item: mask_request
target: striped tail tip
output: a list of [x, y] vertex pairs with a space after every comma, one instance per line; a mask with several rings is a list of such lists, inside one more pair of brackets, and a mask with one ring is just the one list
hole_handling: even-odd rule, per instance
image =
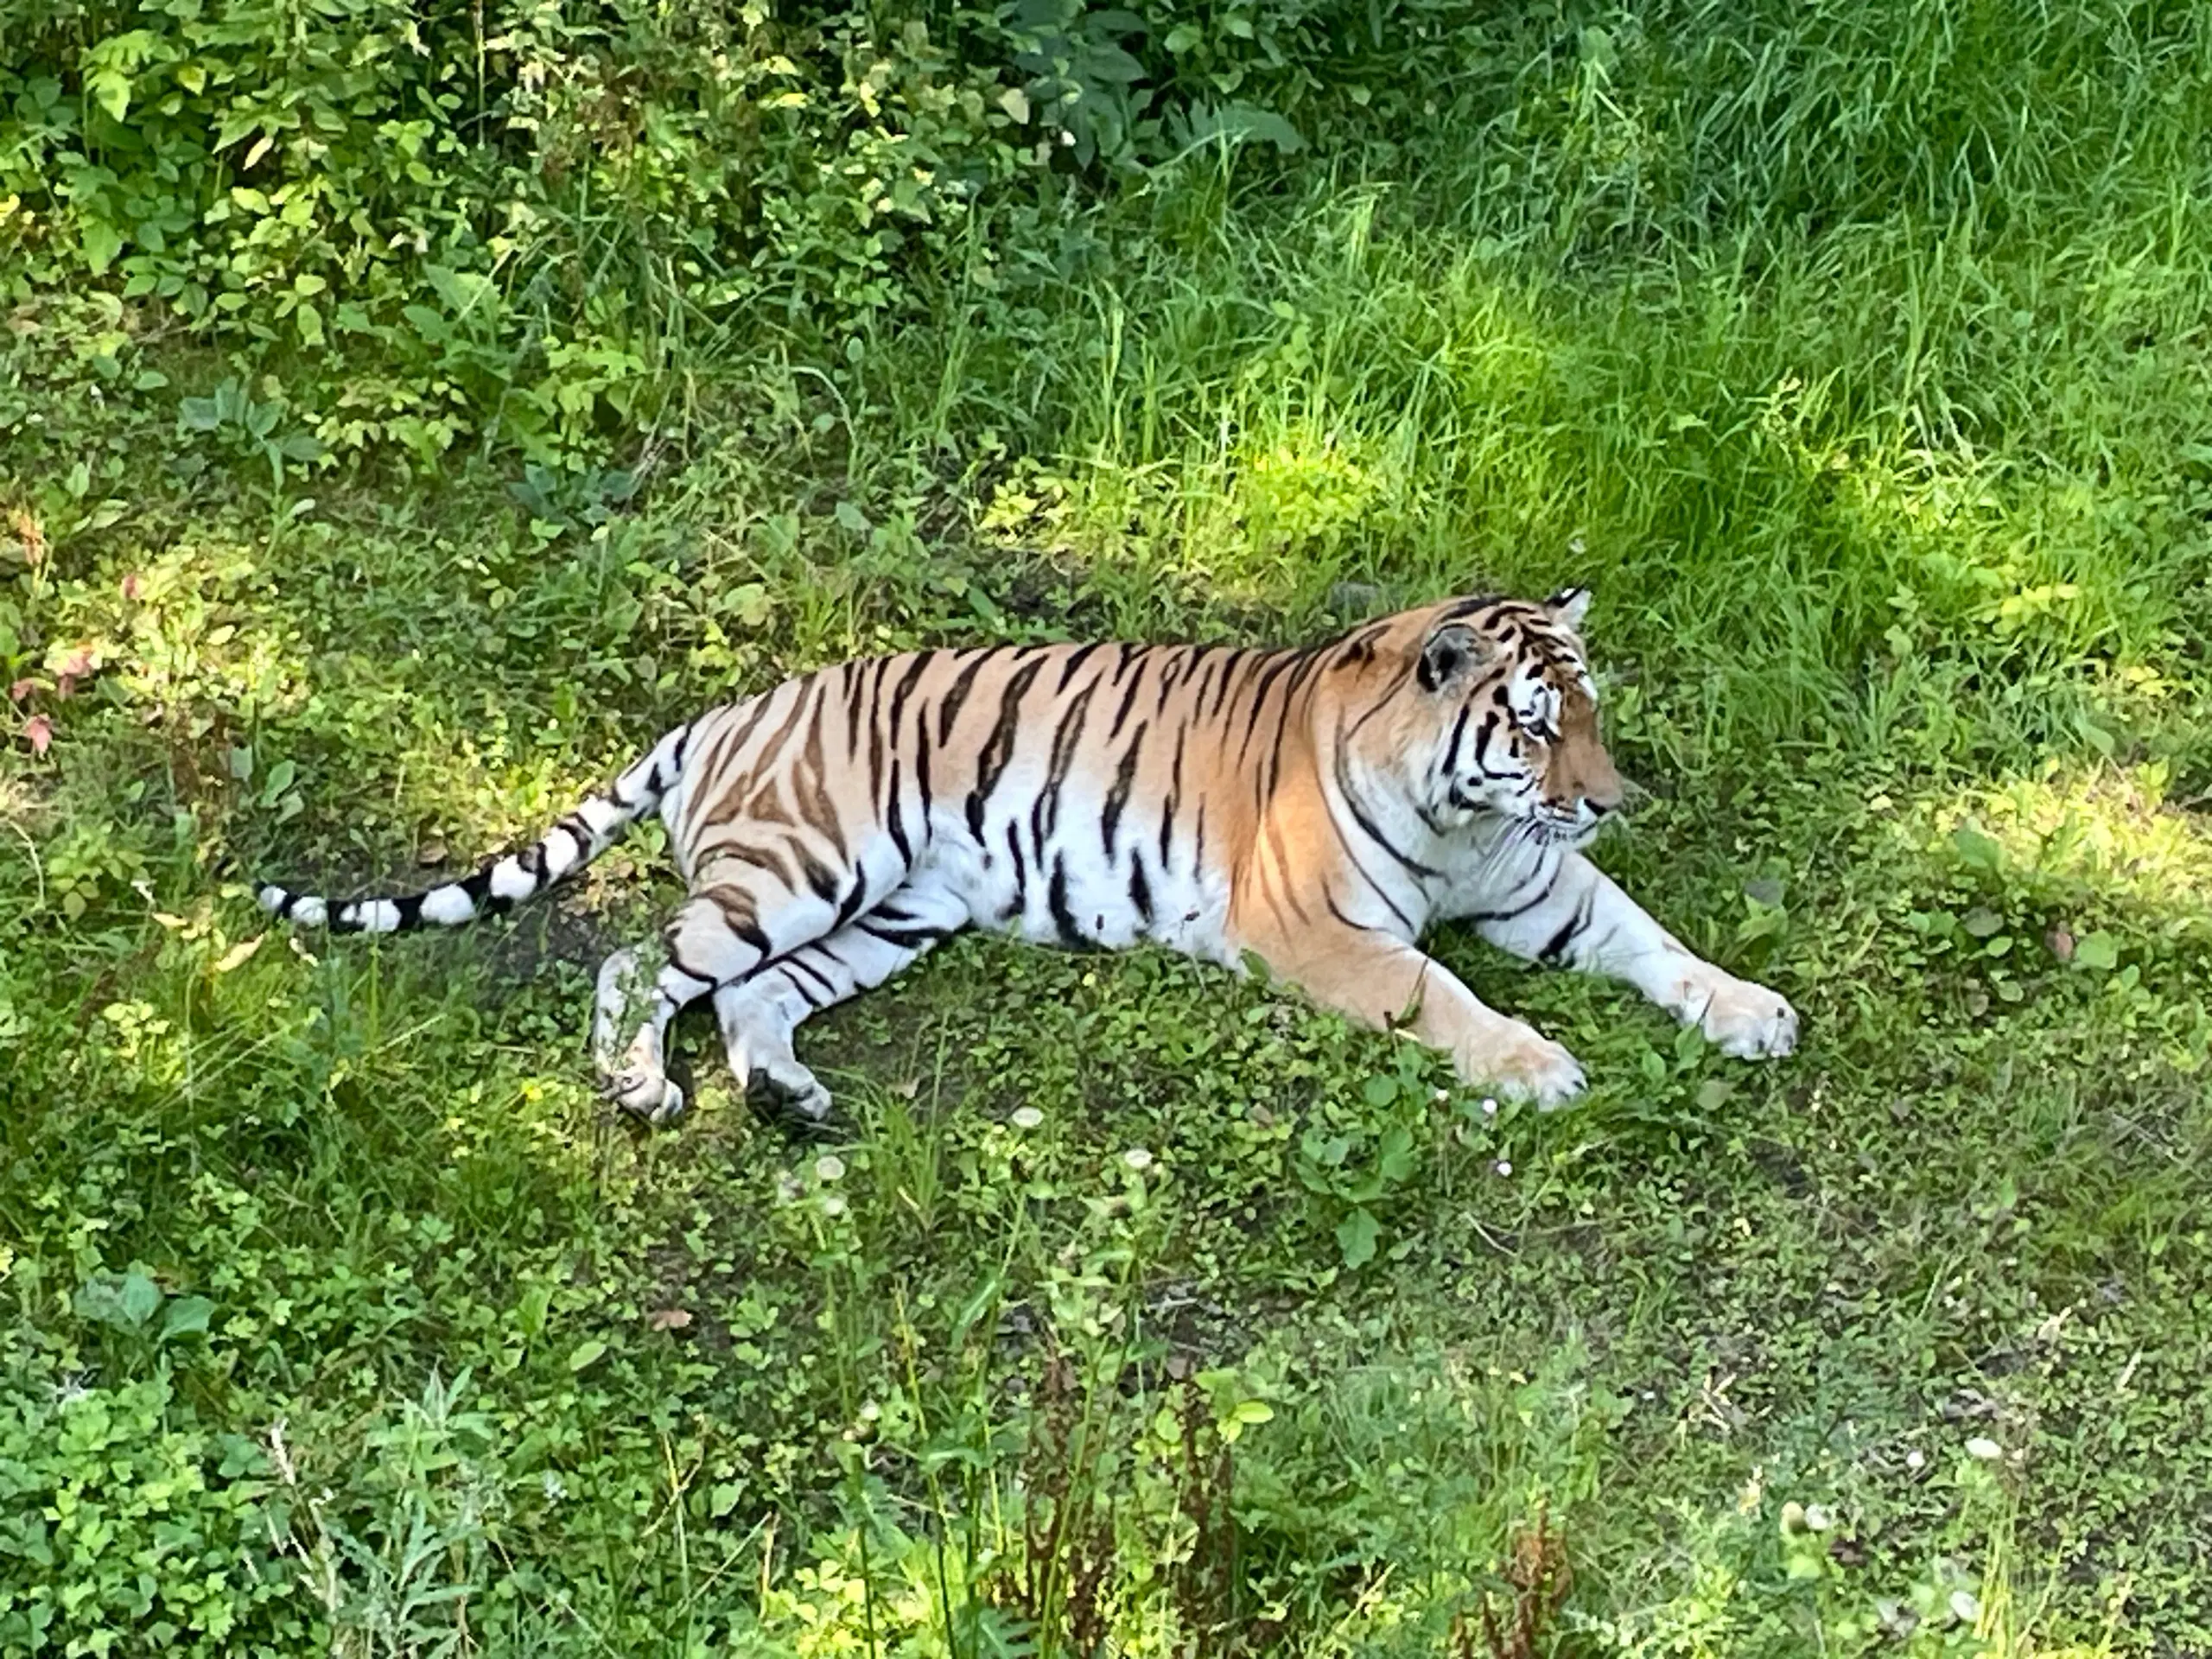
[[263, 908], [280, 918], [307, 926], [324, 925], [328, 920], [326, 902], [321, 897], [296, 893], [276, 884], [266, 884], [257, 890], [257, 898]]

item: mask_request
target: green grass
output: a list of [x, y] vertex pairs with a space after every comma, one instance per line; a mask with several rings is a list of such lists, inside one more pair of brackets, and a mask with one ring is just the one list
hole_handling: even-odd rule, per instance
[[[0, 1646], [282, 1651], [1052, 1653], [1107, 1625], [1117, 1652], [1448, 1653], [1542, 1510], [1563, 1534], [1573, 1584], [1540, 1650], [1564, 1654], [2193, 1654], [2212, 1646], [2200, 1492], [2212, 1478], [2207, 1154], [2212, 1147], [2212, 47], [2202, 8], [2057, 4], [1576, 10], [1440, 37], [1390, 122], [1330, 127], [1287, 162], [1205, 152], [1127, 180], [1110, 200], [976, 227], [980, 263], [923, 272], [918, 308], [813, 360], [767, 324], [718, 333], [621, 483], [532, 474], [498, 451], [419, 472], [271, 472], [259, 448], [174, 430], [174, 397], [230, 372], [219, 357], [122, 338], [89, 300], [43, 297], [7, 361], [3, 655], [37, 684], [0, 715]], [[1808, 1022], [1798, 1057], [1752, 1070], [1707, 1053], [1620, 990], [1519, 969], [1461, 937], [1437, 947], [1484, 996], [1568, 1042], [1594, 1084], [1571, 1112], [1489, 1111], [1429, 1056], [1162, 956], [1076, 959], [968, 939], [802, 1036], [847, 1111], [830, 1141], [800, 1142], [733, 1100], [707, 1024], [685, 1023], [699, 1107], [674, 1133], [636, 1134], [594, 1101], [583, 1052], [591, 969], [673, 891], [645, 835], [555, 903], [467, 935], [383, 944], [267, 934], [223, 859], [365, 887], [531, 834], [659, 730], [729, 686], [909, 642], [1117, 633], [1285, 639], [1442, 591], [1590, 582], [1611, 741], [1643, 798], [1599, 858], [1693, 944], [1789, 994]], [[1205, 1496], [1227, 1443], [1234, 1548]]]

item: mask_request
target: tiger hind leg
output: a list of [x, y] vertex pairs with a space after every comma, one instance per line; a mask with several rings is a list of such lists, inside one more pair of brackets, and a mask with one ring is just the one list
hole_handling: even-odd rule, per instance
[[781, 957], [741, 983], [717, 988], [713, 1001], [732, 1071], [751, 1100], [766, 1108], [817, 1122], [827, 1117], [831, 1094], [796, 1056], [791, 1043], [798, 1026], [815, 1013], [886, 982], [944, 939], [967, 925], [971, 917], [963, 900], [939, 888], [910, 886], [893, 893], [878, 906], [829, 937], [809, 944]]
[[[680, 1008], [725, 984], [741, 982], [755, 972], [770, 955], [769, 936], [761, 926], [757, 899], [742, 887], [718, 886], [697, 892], [679, 906], [665, 929], [665, 963], [648, 981], [633, 950], [617, 950], [601, 965], [595, 999], [594, 1050], [605, 1094], [623, 1109], [655, 1125], [671, 1121], [685, 1108], [683, 1091], [665, 1075], [665, 1033]], [[819, 932], [827, 921], [827, 906], [817, 905], [825, 913], [810, 930], [801, 925], [786, 930], [802, 940]], [[779, 915], [778, 924], [811, 918]], [[632, 1025], [641, 1004], [645, 1018]]]

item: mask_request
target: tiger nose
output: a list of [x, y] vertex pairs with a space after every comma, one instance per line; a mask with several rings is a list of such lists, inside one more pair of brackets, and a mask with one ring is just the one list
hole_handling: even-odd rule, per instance
[[1582, 801], [1595, 815], [1603, 816], [1618, 810], [1624, 802], [1624, 791], [1622, 779], [1607, 760], [1593, 776], [1586, 776], [1580, 791]]

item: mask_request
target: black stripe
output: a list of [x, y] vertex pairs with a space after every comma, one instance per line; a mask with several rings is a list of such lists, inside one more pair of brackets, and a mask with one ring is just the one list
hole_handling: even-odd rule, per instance
[[1159, 846], [1163, 869], [1172, 871], [1171, 831], [1179, 804], [1183, 760], [1188, 726], [1184, 725], [1178, 728], [1175, 753], [1172, 766], [1170, 788], [1164, 804], [1159, 838]]
[[868, 712], [870, 798], [880, 798], [885, 749], [884, 745], [885, 728], [881, 717], [882, 683], [888, 670], [888, 659], [884, 659], [878, 664]]
[[902, 717], [905, 705], [917, 683], [938, 654], [934, 650], [917, 653], [893, 690], [887, 727], [895, 734]]
[[513, 901], [511, 898], [493, 893], [491, 887], [493, 866], [486, 865], [456, 884], [470, 899], [480, 915], [496, 915], [504, 913], [512, 907]]
[[1340, 924], [1361, 931], [1376, 932], [1381, 931], [1370, 926], [1353, 920], [1346, 915], [1335, 900], [1332, 888], [1325, 881], [1324, 886], [1325, 902], [1331, 915]]
[[1471, 703], [1463, 702], [1453, 726], [1445, 762], [1445, 768], [1448, 775], [1457, 778], [1459, 749], [1471, 710]]
[[834, 872], [823, 865], [802, 846], [798, 849], [803, 878], [810, 890], [825, 903], [836, 901], [838, 885]]
[[1592, 911], [1591, 894], [1586, 893], [1575, 912], [1552, 937], [1538, 953], [1538, 959], [1549, 964], [1560, 961], [1572, 943], [1588, 925]]
[[864, 875], [856, 875], [852, 889], [839, 905], [832, 927], [830, 931], [833, 932], [841, 928], [860, 911], [867, 897], [868, 885]]
[[930, 772], [931, 741], [929, 731], [926, 709], [918, 714], [915, 756], [916, 779], [922, 823], [922, 833], [926, 840], [931, 832], [931, 817], [933, 804], [933, 793]]
[[1516, 919], [1548, 899], [1552, 888], [1548, 883], [1536, 896], [1524, 903], [1505, 909], [1467, 912], [1461, 919], [1476, 924]]
[[1296, 667], [1293, 671], [1286, 693], [1295, 692], [1303, 683], [1323, 668], [1328, 660], [1325, 648], [1310, 648], [1300, 653]]
[[679, 972], [709, 988], [715, 988], [719, 982], [710, 976], [701, 973], [683, 961], [676, 944], [672, 933], [667, 939], [667, 951], [669, 965], [673, 967]]
[[775, 698], [776, 692], [772, 690], [755, 698], [742, 724], [721, 747], [721, 755], [734, 756], [741, 752], [766, 716]]
[[886, 822], [888, 831], [905, 867], [911, 868], [913, 861], [912, 849], [904, 825], [903, 798], [901, 785], [901, 760], [894, 754], [891, 765]]
[[1332, 832], [1337, 836], [1346, 854], [1347, 860], [1355, 872], [1384, 903], [1409, 932], [1417, 933], [1419, 930], [1387, 891], [1366, 869], [1357, 853], [1342, 830], [1333, 812], [1327, 812], [1325, 816]]
[[[786, 971], [787, 976], [794, 972], [805, 974], [821, 987], [825, 997], [831, 1001], [837, 1000], [837, 994], [833, 982], [824, 975], [808, 963], [803, 952], [795, 952], [785, 957], [779, 965]], [[803, 995], [807, 995], [806, 988], [794, 981], [794, 986]], [[822, 1004], [815, 1001], [814, 1006], [819, 1007]]]
[[1162, 715], [1170, 694], [1195, 664], [1192, 647], [1180, 647], [1166, 653], [1159, 677], [1159, 691], [1155, 706], [1155, 719]]
[[867, 682], [868, 664], [849, 664], [842, 669], [847, 683], [848, 741], [847, 747], [849, 754], [857, 749], [864, 699], [863, 689]]
[[886, 926], [871, 917], [864, 917], [853, 925], [861, 931], [895, 948], [919, 950], [952, 936], [952, 931], [918, 925], [910, 927]]
[[392, 899], [397, 918], [394, 931], [411, 931], [420, 927], [423, 922], [422, 911], [426, 894], [417, 893]]
[[1245, 665], [1245, 659], [1251, 654], [1248, 649], [1239, 648], [1231, 652], [1222, 665], [1220, 680], [1215, 694], [1213, 705], [1207, 716], [1211, 719], [1218, 719], [1238, 671]]
[[1110, 860], [1113, 853], [1118, 825], [1132, 791], [1140, 751], [1149, 727], [1147, 722], [1140, 722], [1129, 746], [1123, 755], [1103, 810], [1101, 823], [1102, 842]]
[[1006, 840], [1014, 868], [1015, 887], [1015, 906], [1018, 910], [1026, 911], [1026, 893], [1027, 874], [1025, 860], [1020, 846], [1016, 825], [1009, 820], [1006, 830]]
[[1441, 873], [1408, 855], [1389, 841], [1368, 815], [1350, 778], [1344, 750], [1340, 742], [1335, 755], [1336, 782], [1359, 830], [1402, 866], [1423, 878], [1434, 878]]
[[1066, 778], [1080, 746], [1089, 707], [1097, 688], [1096, 680], [1076, 696], [1056, 726], [1046, 789], [1039, 798], [1046, 834], [1056, 831], [1059, 803]]
[[1513, 886], [1513, 892], [1505, 894], [1507, 901], [1524, 887], [1535, 887], [1535, 897], [1503, 909], [1478, 909], [1461, 917], [1462, 923], [1508, 923], [1529, 913], [1551, 896], [1551, 889], [1560, 884], [1560, 860], [1540, 858], [1535, 874]]
[[1080, 931], [1069, 906], [1065, 866], [1063, 859], [1054, 858], [1048, 888], [1048, 907], [1062, 944], [1071, 950], [1087, 950], [1094, 948], [1094, 942]]
[[970, 832], [980, 841], [983, 834], [984, 807], [1002, 777], [1016, 746], [1022, 701], [1042, 666], [1041, 659], [1031, 660], [1012, 676], [1002, 696], [995, 723], [979, 760], [976, 786], [968, 798], [967, 813]]
[[1152, 898], [1141, 850], [1133, 849], [1131, 871], [1128, 887], [1130, 900], [1144, 926], [1149, 927], [1154, 915]]
[[1118, 737], [1135, 702], [1144, 677], [1141, 665], [1138, 671], [1130, 677], [1128, 686], [1117, 709], [1109, 732], [1109, 740]]
[[1072, 652], [1065, 665], [1055, 690], [1057, 694], [1065, 692], [1074, 676], [1088, 658], [1102, 647], [1103, 642], [1094, 642], [1082, 646]]
[[1296, 663], [1296, 653], [1280, 652], [1274, 654], [1274, 659], [1260, 675], [1252, 694], [1249, 715], [1237, 754], [1238, 765], [1242, 764], [1257, 726], [1263, 716], [1268, 697], [1276, 681]]
[[1485, 594], [1465, 599], [1446, 607], [1438, 616], [1437, 621], [1457, 620], [1470, 618], [1484, 611], [1497, 608], [1511, 601], [1499, 595]]
[[940, 702], [938, 742], [949, 742], [952, 727], [981, 670], [997, 652], [988, 648], [980, 649], [975, 658], [960, 673]]
[[1209, 659], [1212, 653], [1229, 649], [1224, 646], [1210, 645], [1199, 648], [1193, 666], [1197, 671], [1197, 678], [1192, 692], [1192, 712], [1202, 710], [1207, 690], [1211, 682], [1214, 665]]
[[1297, 674], [1294, 673], [1292, 683], [1285, 687], [1280, 703], [1277, 724], [1268, 750], [1268, 771], [1261, 798], [1262, 807], [1271, 801], [1279, 784], [1283, 757], [1284, 739], [1297, 690]]

